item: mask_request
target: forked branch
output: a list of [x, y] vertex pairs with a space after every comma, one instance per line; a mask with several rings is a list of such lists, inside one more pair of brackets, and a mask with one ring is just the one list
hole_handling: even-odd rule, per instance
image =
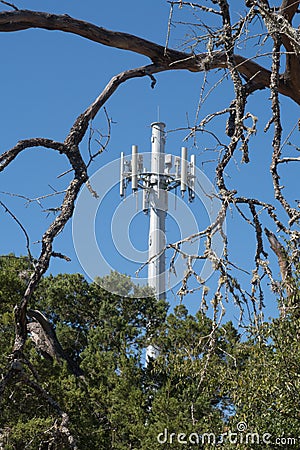
[[[0, 31], [5, 32], [9, 32], [23, 30], [33, 28], [39, 28], [49, 30], [57, 30], [82, 36], [87, 39], [104, 45], [124, 50], [131, 51], [149, 58], [156, 67], [156, 72], [160, 72], [170, 70], [188, 70], [192, 72], [198, 72], [207, 71], [219, 68], [228, 68], [227, 54], [221, 51], [206, 53], [195, 54], [182, 52], [168, 48], [128, 33], [116, 32], [95, 25], [91, 23], [73, 18], [67, 15], [59, 15], [42, 12], [24, 10], [0, 12]], [[247, 79], [251, 79], [253, 86], [253, 90], [269, 87], [271, 72], [267, 69], [251, 60], [240, 55], [234, 55], [234, 59], [237, 70], [244, 75]], [[278, 88], [280, 93], [289, 97], [300, 105], [300, 86], [296, 76], [292, 81], [288, 79], [282, 74]], [[280, 23], [276, 26], [280, 27]]]

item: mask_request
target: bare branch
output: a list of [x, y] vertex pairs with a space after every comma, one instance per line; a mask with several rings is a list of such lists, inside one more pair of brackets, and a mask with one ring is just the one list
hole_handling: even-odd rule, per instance
[[284, 157], [286, 158], [282, 158], [277, 161], [277, 164], [279, 164], [291, 162], [298, 162], [300, 161], [300, 157]]
[[294, 208], [292, 208], [284, 196], [282, 192], [283, 187], [280, 183], [280, 177], [277, 170], [278, 164], [281, 158], [281, 143], [282, 131], [280, 109], [278, 94], [279, 71], [280, 63], [279, 53], [280, 43], [278, 35], [274, 35], [273, 61], [272, 65], [271, 90], [271, 94], [274, 130], [272, 163], [270, 169], [272, 175], [275, 197], [281, 204], [286, 212], [289, 216], [291, 221], [293, 222], [300, 218], [300, 213]]
[[296, 315], [299, 316], [299, 301], [295, 302], [294, 296], [298, 289], [293, 278], [291, 264], [288, 254], [284, 246], [282, 245], [274, 234], [265, 227], [265, 232], [267, 236], [271, 248], [277, 257], [279, 267], [282, 280], [283, 287], [286, 291], [288, 298], [288, 307], [296, 308]]
[[56, 252], [52, 252], [52, 257], [54, 257], [62, 259], [68, 262], [72, 261], [71, 260], [68, 256], [61, 254], [63, 253]]
[[282, 3], [279, 10], [282, 15], [291, 23], [293, 18], [297, 12], [300, 2], [299, 0], [282, 0]]
[[295, 1], [293, 0], [283, 0], [282, 4], [277, 13], [263, 6], [257, 5], [262, 17], [264, 20], [269, 33], [271, 36], [276, 34], [281, 37], [281, 41], [287, 51], [285, 72], [282, 77], [283, 77], [285, 85], [289, 85], [299, 92], [299, 79], [298, 75], [300, 68], [300, 55], [299, 34], [298, 30], [292, 27], [291, 23], [300, 3], [300, 0]]
[[8, 195], [8, 196], [20, 198], [26, 200], [25, 206], [26, 204], [26, 206], [31, 203], [37, 203], [42, 209], [42, 205], [41, 200], [48, 199], [46, 198], [52, 197], [57, 195], [61, 195], [65, 193], [67, 191], [63, 190], [65, 191], [56, 191], [52, 193], [43, 195], [35, 198], [30, 198], [24, 195], [20, 194], [12, 193], [10, 192], [0, 191], [1, 194]]
[[22, 140], [17, 143], [16, 146], [5, 152], [0, 156], [0, 172], [4, 170], [22, 151], [28, 148], [37, 147], [41, 147], [50, 148], [58, 151], [61, 153], [65, 153], [66, 149], [62, 143], [54, 141], [49, 139], [43, 138], [32, 138], [30, 139]]
[[[198, 72], [228, 67], [228, 60], [225, 52], [202, 53], [197, 55], [190, 53], [190, 54], [170, 49], [165, 50], [165, 47], [127, 33], [115, 32], [106, 29], [81, 20], [75, 19], [67, 15], [58, 15], [41, 12], [22, 10], [20, 11], [0, 12], [0, 31], [6, 32], [22, 30], [32, 28], [41, 28], [49, 30], [58, 30], [79, 35], [87, 39], [100, 43], [100, 44], [134, 52], [145, 56], [151, 59], [156, 69], [149, 72], [149, 77], [154, 73], [169, 70], [180, 70], [184, 69], [194, 72]], [[248, 58], [238, 55], [232, 55], [231, 70], [235, 67], [241, 73], [249, 79], [251, 78], [257, 90], [270, 86], [270, 71], [255, 63]], [[300, 105], [300, 95], [299, 90], [291, 86], [283, 76], [280, 80], [278, 88], [280, 93], [288, 96]]]
[[13, 4], [9, 2], [2, 0], [0, 1], [3, 5], [4, 4], [10, 7], [16, 11], [19, 11], [19, 9]]
[[169, 41], [171, 29], [172, 23], [173, 12], [173, 8], [174, 6], [172, 2], [171, 2], [170, 6], [170, 10], [168, 24], [167, 34], [165, 46], [165, 52], [164, 50], [165, 55], [167, 54], [167, 50], [169, 45]]
[[181, 1], [181, 0], [179, 1], [168, 1], [171, 5], [188, 6], [192, 7], [194, 9], [200, 9], [205, 12], [212, 13], [217, 15], [221, 15], [220, 11], [218, 11], [212, 8], [201, 5], [200, 5], [197, 3], [185, 1]]
[[[31, 338], [35, 344], [37, 350], [41, 351], [44, 356], [46, 355], [51, 358], [56, 358], [58, 361], [62, 359], [66, 361], [69, 369], [75, 376], [80, 376], [84, 374], [77, 365], [64, 351], [57, 337], [55, 330], [52, 325], [46, 317], [38, 310], [28, 309], [28, 315], [32, 321], [27, 325], [28, 330], [31, 334]], [[52, 256], [56, 256], [55, 254]]]
[[69, 429], [69, 422], [70, 420], [68, 414], [62, 410], [57, 402], [51, 397], [47, 391], [40, 386], [40, 384], [32, 380], [24, 373], [22, 375], [22, 381], [29, 386], [35, 390], [38, 394], [40, 396], [45, 399], [50, 406], [58, 413], [61, 418], [61, 423], [56, 425], [57, 430], [61, 435], [65, 437], [70, 447], [74, 449], [74, 450], [78, 450], [77, 444], [75, 439]]
[[32, 263], [33, 259], [30, 249], [30, 241], [29, 236], [25, 228], [20, 221], [5, 204], [1, 201], [0, 200], [0, 205], [4, 208], [5, 212], [7, 212], [13, 219], [18, 225], [21, 229], [24, 235], [25, 235], [27, 252], [30, 260]]

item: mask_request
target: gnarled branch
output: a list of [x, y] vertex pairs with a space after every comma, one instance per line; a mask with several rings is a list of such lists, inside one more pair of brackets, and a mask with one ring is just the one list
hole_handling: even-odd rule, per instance
[[[171, 70], [188, 70], [192, 72], [198, 72], [221, 68], [228, 68], [227, 55], [223, 52], [202, 53], [198, 54], [182, 52], [168, 48], [131, 34], [108, 30], [85, 21], [79, 20], [66, 15], [58, 15], [34, 11], [20, 10], [0, 13], [0, 31], [5, 32], [18, 31], [33, 28], [40, 28], [48, 30], [58, 30], [74, 34], [79, 35], [89, 40], [108, 46], [137, 53], [150, 58], [153, 63], [157, 68], [156, 72]], [[234, 60], [238, 71], [244, 75], [247, 79], [251, 79], [253, 90], [269, 87], [271, 72], [267, 69], [251, 60], [240, 55], [234, 55]], [[297, 77], [286, 76], [283, 74], [280, 79], [278, 88], [280, 93], [289, 97], [300, 105], [300, 89]]]

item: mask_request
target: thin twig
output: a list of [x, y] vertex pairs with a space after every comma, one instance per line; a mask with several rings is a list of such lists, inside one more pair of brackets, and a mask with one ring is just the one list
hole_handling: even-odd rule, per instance
[[6, 5], [9, 6], [16, 11], [19, 11], [19, 8], [18, 8], [13, 4], [9, 2], [2, 0], [0, 0], [1, 3]]
[[167, 51], [169, 44], [170, 35], [172, 23], [173, 9], [174, 6], [172, 2], [171, 1], [170, 7], [170, 11], [169, 15], [168, 24], [166, 40], [164, 51], [164, 55], [166, 56], [167, 55]]
[[20, 221], [10, 209], [0, 200], [0, 204], [4, 209], [13, 219], [18, 225], [21, 229], [25, 237], [26, 241], [26, 246], [29, 258], [32, 263], [33, 259], [30, 249], [30, 239], [28, 234], [25, 228]]

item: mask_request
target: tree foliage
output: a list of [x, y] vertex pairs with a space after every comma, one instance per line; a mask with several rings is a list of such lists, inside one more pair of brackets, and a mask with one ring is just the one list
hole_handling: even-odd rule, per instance
[[[167, 447], [180, 449], [183, 444], [178, 442], [179, 432], [194, 438], [189, 448], [194, 448], [196, 435], [203, 448], [211, 448], [213, 436], [217, 444], [224, 435], [224, 448], [233, 448], [238, 445], [228, 438], [230, 430], [235, 433], [240, 423], [246, 423], [248, 433], [270, 436], [264, 448], [274, 448], [275, 438], [296, 438], [299, 433], [299, 319], [290, 313], [269, 323], [264, 323], [259, 331], [250, 329], [246, 336], [241, 336], [230, 321], [219, 328], [201, 312], [191, 316], [184, 305], [178, 306], [166, 316], [167, 304], [152, 297], [140, 298], [120, 297], [109, 293], [96, 283], [87, 283], [81, 275], [60, 274], [43, 278], [34, 296], [32, 307], [37, 308], [49, 318], [64, 353], [50, 357], [43, 352], [29, 334], [22, 365], [13, 360], [14, 377], [7, 380], [1, 406], [1, 445], [6, 449], [55, 449], [70, 448], [89, 449], [162, 448], [164, 440]], [[0, 274], [1, 290], [1, 372], [6, 373], [14, 327], [12, 314], [8, 312], [14, 303], [20, 277], [28, 265], [28, 259], [9, 256], [1, 257]], [[155, 341], [160, 349], [159, 357], [145, 365], [145, 348], [149, 338], [147, 326], [150, 318], [155, 317]], [[127, 295], [133, 287], [128, 277], [112, 273], [111, 280], [118, 280]], [[243, 441], [239, 448], [248, 449], [261, 448], [261, 443]], [[238, 434], [239, 441], [246, 438], [246, 430]], [[81, 368], [76, 373], [74, 367]]]

